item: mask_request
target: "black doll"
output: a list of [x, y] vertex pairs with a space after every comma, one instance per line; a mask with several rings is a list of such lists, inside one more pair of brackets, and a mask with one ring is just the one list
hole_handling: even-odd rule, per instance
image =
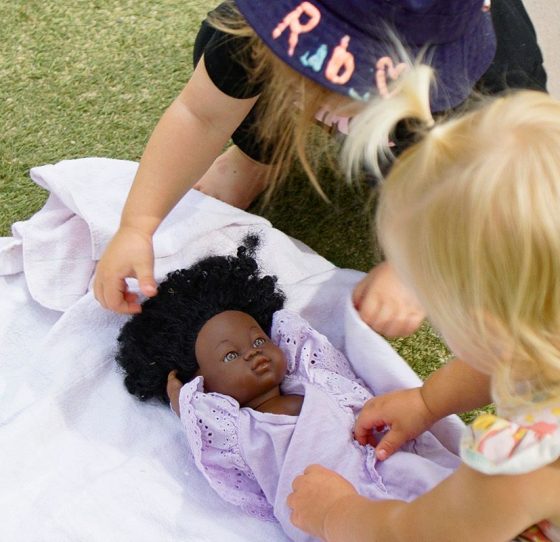
[[[254, 256], [259, 240], [256, 235], [248, 235], [238, 249], [236, 256], [211, 256], [199, 261], [189, 268], [171, 272], [160, 285], [156, 296], [145, 301], [142, 306], [142, 312], [132, 317], [123, 327], [118, 338], [119, 348], [116, 359], [125, 372], [125, 384], [129, 392], [142, 400], [156, 398], [165, 403], [169, 402], [167, 387], [170, 372], [182, 383], [188, 382], [195, 376], [201, 374], [196, 350], [199, 332], [215, 322], [214, 318], [221, 313], [227, 314], [219, 320], [226, 321], [228, 314], [243, 313], [246, 320], [250, 319], [260, 330], [253, 343], [258, 347], [278, 348], [270, 344], [269, 337], [273, 314], [284, 306], [285, 297], [282, 291], [277, 288], [275, 276], [261, 276]], [[212, 390], [227, 393], [229, 389], [222, 389], [220, 379], [213, 380], [207, 374], [206, 379]], [[224, 353], [226, 363], [234, 361], [233, 356], [240, 354], [232, 350]], [[265, 367], [261, 362], [260, 372]]]
[[421, 449], [428, 457], [421, 457], [413, 451], [398, 452], [380, 467], [375, 464], [373, 447], [359, 445], [353, 438], [354, 415], [373, 394], [354, 373], [346, 357], [299, 315], [283, 308], [285, 296], [277, 287], [275, 276], [261, 276], [254, 255], [257, 238], [247, 237], [235, 256], [214, 256], [203, 259], [189, 268], [171, 273], [159, 288], [158, 294], [143, 304], [142, 311], [125, 324], [119, 337], [117, 360], [126, 373], [125, 382], [129, 391], [144, 401], [153, 397], [171, 405], [180, 418], [196, 466], [223, 499], [260, 518], [279, 521], [290, 538], [299, 542], [307, 542], [309, 538], [291, 524], [286, 501], [293, 478], [311, 463], [319, 463], [337, 471], [351, 481], [361, 495], [374, 499], [415, 497], [449, 475], [456, 459], [431, 436], [425, 436]]

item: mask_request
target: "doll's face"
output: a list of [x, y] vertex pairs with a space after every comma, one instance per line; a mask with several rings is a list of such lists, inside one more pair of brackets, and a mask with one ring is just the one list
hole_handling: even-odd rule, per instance
[[203, 376], [205, 391], [221, 393], [233, 397], [243, 406], [279, 386], [285, 375], [287, 367], [286, 359], [280, 348], [273, 344], [267, 335], [250, 315], [239, 311], [223, 311], [207, 321], [199, 332], [195, 345], [195, 354], [200, 368], [197, 374]]

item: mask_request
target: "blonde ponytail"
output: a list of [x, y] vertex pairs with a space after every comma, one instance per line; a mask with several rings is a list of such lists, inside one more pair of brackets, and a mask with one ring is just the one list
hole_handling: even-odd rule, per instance
[[405, 119], [415, 119], [431, 127], [434, 123], [430, 108], [430, 89], [433, 78], [433, 68], [423, 64], [410, 64], [409, 68], [401, 77], [393, 87], [389, 95], [375, 97], [366, 108], [352, 119], [350, 130], [342, 151], [342, 159], [348, 178], [361, 169], [361, 164], [365, 163], [377, 177], [382, 177], [380, 162], [387, 160], [392, 156], [390, 145], [390, 137], [399, 122]]

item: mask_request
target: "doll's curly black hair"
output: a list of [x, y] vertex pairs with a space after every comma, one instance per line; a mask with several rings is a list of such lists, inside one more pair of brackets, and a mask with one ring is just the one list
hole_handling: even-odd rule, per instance
[[115, 359], [125, 373], [125, 385], [129, 392], [142, 400], [156, 398], [165, 403], [170, 403], [166, 390], [168, 373], [177, 369], [177, 377], [183, 382], [191, 381], [199, 367], [195, 355], [195, 340], [204, 323], [217, 314], [227, 310], [237, 310], [250, 314], [269, 335], [273, 314], [284, 306], [285, 296], [276, 286], [277, 278], [273, 276], [261, 276], [254, 255], [260, 239], [255, 235], [248, 235], [238, 248], [236, 256], [212, 256], [202, 259], [189, 268], [174, 271], [159, 285], [157, 295], [142, 303], [142, 312], [133, 316], [121, 329], [118, 339], [118, 351]]

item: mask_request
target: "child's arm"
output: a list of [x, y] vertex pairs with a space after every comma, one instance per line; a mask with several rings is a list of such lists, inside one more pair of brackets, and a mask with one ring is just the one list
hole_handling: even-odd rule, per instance
[[107, 248], [98, 265], [94, 285], [95, 296], [104, 307], [120, 312], [132, 313], [141, 311], [136, 296], [126, 291], [125, 277], [137, 277], [142, 293], [151, 297], [156, 291], [153, 275], [153, 257], [152, 236], [162, 221], [180, 199], [206, 171], [222, 150], [233, 132], [253, 107], [258, 98], [242, 99], [232, 98], [220, 91], [210, 80], [203, 61], [200, 61], [184, 89], [163, 115], [149, 140], [123, 211], [119, 229]]
[[409, 503], [398, 501], [372, 501], [358, 495], [350, 484], [336, 473], [317, 465], [307, 468], [304, 475], [297, 477], [292, 484], [294, 492], [288, 497], [288, 506], [293, 509], [292, 522], [301, 529], [329, 542], [359, 541], [373, 541], [388, 542], [397, 541], [440, 542], [476, 540], [480, 542], [491, 542], [511, 540], [526, 528], [546, 518], [558, 516], [557, 488], [560, 481], [560, 468], [552, 464], [527, 474], [490, 476], [479, 473], [463, 465], [452, 475], [426, 494]]
[[[458, 359], [454, 359], [433, 373], [426, 381], [422, 387], [396, 391], [368, 400], [357, 418], [355, 426], [355, 438], [362, 444], [376, 444], [376, 454], [379, 459], [385, 459], [394, 453], [407, 441], [414, 438], [431, 427], [435, 422], [450, 414], [461, 413], [489, 404], [491, 401], [489, 377], [477, 371], [466, 363]], [[373, 443], [372, 428], [388, 426], [389, 430], [378, 443]]]
[[425, 316], [423, 309], [412, 293], [404, 286], [394, 270], [391, 264], [385, 261], [374, 267], [355, 288], [353, 294], [353, 302], [362, 320], [377, 332], [387, 337], [394, 337], [410, 335], [419, 327]]

